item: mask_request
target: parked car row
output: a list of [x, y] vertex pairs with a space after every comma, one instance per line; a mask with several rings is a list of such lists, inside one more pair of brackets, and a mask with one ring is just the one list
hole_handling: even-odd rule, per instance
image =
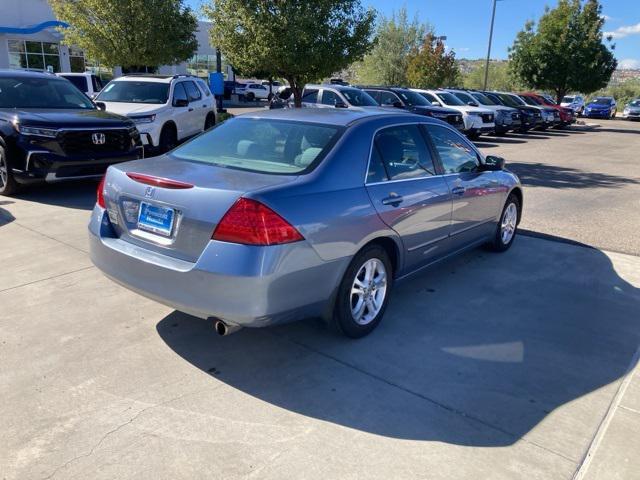
[[184, 75], [163, 76], [145, 75], [127, 75], [113, 80], [101, 89], [94, 102], [88, 97], [80, 80], [85, 81], [87, 87], [99, 87], [91, 74], [73, 75], [71, 81], [65, 77], [43, 72], [12, 70], [0, 70], [0, 194], [9, 195], [15, 193], [21, 185], [84, 178], [100, 178], [110, 164], [168, 151], [182, 141], [212, 127], [216, 122], [216, 111], [214, 97], [204, 81], [196, 77]]
[[450, 124], [473, 140], [484, 134], [503, 135], [511, 131], [523, 133], [534, 128], [543, 130], [552, 127], [561, 128], [576, 122], [576, 116], [572, 109], [560, 106], [547, 97], [531, 92], [517, 94], [508, 92], [486, 92], [457, 88], [437, 89], [429, 90], [382, 86], [354, 86], [333, 83], [329, 84], [307, 85], [302, 93], [302, 105], [306, 107], [323, 108], [327, 107], [366, 109], [376, 108], [405, 110], [418, 114], [437, 118]]

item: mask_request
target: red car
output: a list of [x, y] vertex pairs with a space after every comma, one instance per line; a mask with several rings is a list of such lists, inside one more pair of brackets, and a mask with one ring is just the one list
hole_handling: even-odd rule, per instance
[[559, 126], [564, 127], [576, 122], [575, 112], [572, 109], [563, 107], [554, 102], [551, 98], [532, 92], [527, 92], [525, 93], [520, 93], [519, 96], [530, 98], [539, 105], [553, 108], [559, 112], [560, 118], [560, 122]]

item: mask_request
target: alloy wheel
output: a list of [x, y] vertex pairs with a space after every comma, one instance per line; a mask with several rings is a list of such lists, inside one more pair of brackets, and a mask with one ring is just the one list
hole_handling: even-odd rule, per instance
[[515, 233], [516, 228], [517, 224], [517, 220], [518, 214], [516, 205], [514, 203], [510, 203], [505, 210], [503, 216], [501, 224], [501, 231], [500, 233], [503, 244], [506, 245], [511, 241]]
[[353, 319], [360, 325], [366, 325], [373, 321], [383, 307], [387, 292], [387, 272], [385, 266], [382, 261], [376, 258], [370, 258], [361, 266], [356, 275], [352, 284], [350, 300], [351, 312]]
[[0, 152], [0, 188], [2, 188], [7, 184], [8, 178], [8, 169], [5, 157]]

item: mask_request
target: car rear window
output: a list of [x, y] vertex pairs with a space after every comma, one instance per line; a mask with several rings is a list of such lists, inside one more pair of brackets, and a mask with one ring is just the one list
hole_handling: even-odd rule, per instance
[[199, 136], [169, 153], [172, 158], [255, 172], [286, 175], [296, 175], [313, 170], [338, 139], [342, 129], [335, 126], [267, 119], [246, 119], [239, 118], [227, 121]]

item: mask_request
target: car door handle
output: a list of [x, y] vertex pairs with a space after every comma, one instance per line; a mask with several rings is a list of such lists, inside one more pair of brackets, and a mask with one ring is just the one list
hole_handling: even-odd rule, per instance
[[465, 192], [465, 187], [459, 186], [460, 187], [455, 187], [451, 190], [452, 194], [457, 195], [463, 195]]
[[194, 109], [193, 108], [189, 108], [188, 111], [188, 112], [192, 112]]
[[385, 205], [389, 205], [396, 206], [403, 202], [403, 197], [399, 195], [390, 195], [390, 196], [383, 199], [382, 200], [382, 204]]

